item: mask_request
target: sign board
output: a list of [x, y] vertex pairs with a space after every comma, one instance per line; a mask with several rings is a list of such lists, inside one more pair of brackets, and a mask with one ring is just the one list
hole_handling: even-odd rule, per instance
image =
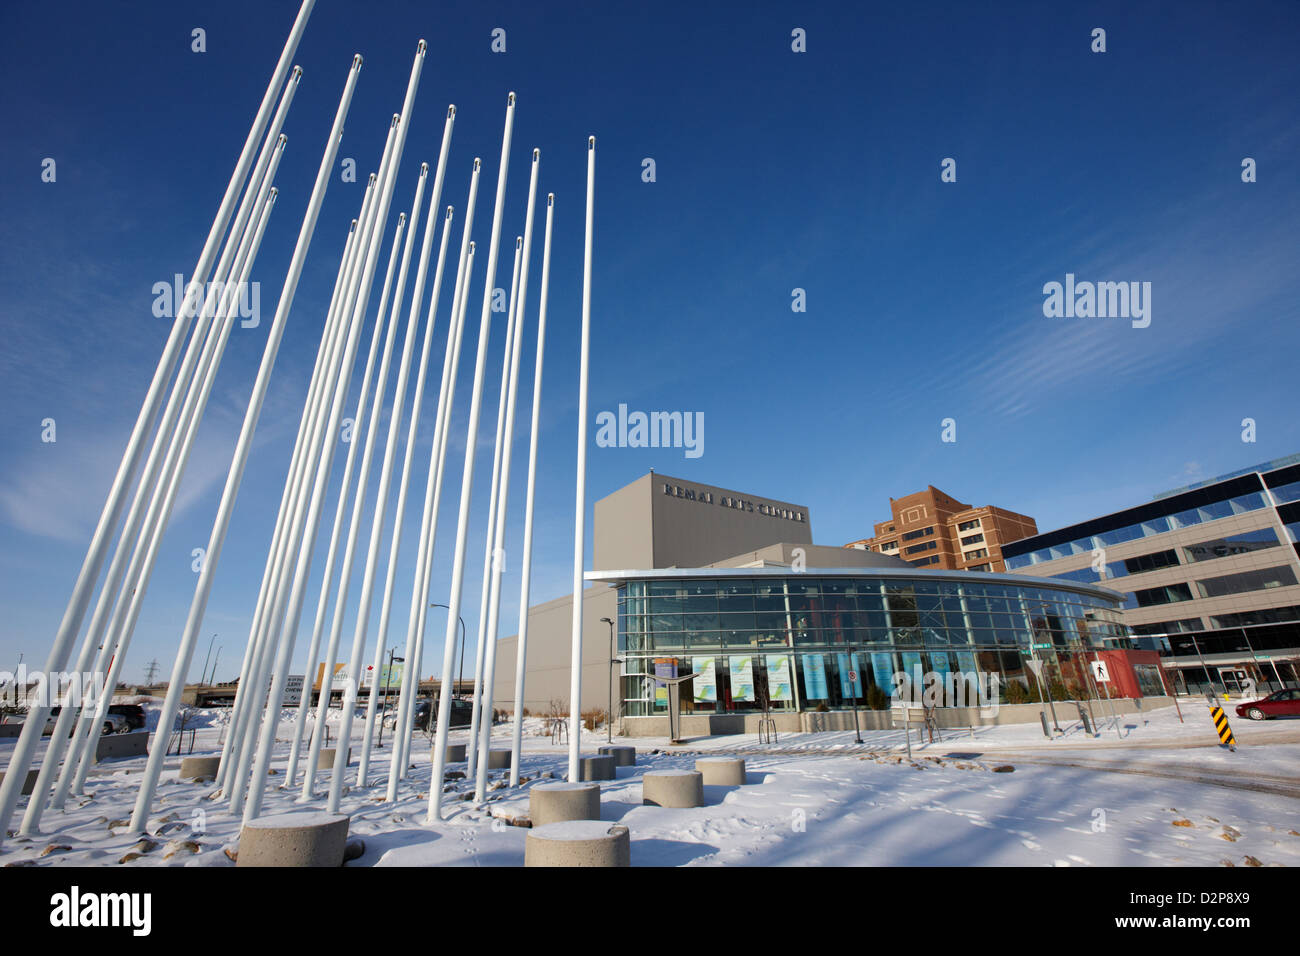
[[1100, 683], [1110, 683], [1108, 668], [1106, 662], [1101, 660], [1090, 661], [1095, 680]]
[[[333, 690], [341, 690], [345, 688], [347, 680], [347, 663], [335, 663], [331, 685]], [[325, 665], [323, 662], [318, 664], [318, 668], [314, 688], [317, 692], [321, 689]]]
[[771, 702], [792, 700], [792, 684], [789, 655], [766, 655], [769, 696]]
[[693, 682], [694, 692], [694, 701], [704, 703], [713, 703], [717, 701], [716, 684], [715, 659], [711, 657], [698, 657], [693, 660], [694, 670], [697, 676]]
[[1026, 662], [1036, 677], [1041, 678], [1043, 664], [1042, 660], [1032, 659]]
[[731, 682], [731, 698], [735, 701], [754, 701], [753, 659], [749, 656], [732, 656], [730, 660]]

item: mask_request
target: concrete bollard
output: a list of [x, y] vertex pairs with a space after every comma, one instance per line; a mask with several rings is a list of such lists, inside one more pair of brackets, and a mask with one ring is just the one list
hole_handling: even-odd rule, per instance
[[220, 756], [191, 756], [183, 758], [178, 777], [182, 780], [191, 780], [197, 783], [209, 782], [215, 780], [220, 766]]
[[600, 755], [596, 756], [581, 756], [579, 763], [579, 781], [610, 780], [615, 779], [615, 765], [614, 758], [609, 755]]
[[452, 763], [466, 762], [467, 758], [467, 745], [464, 743], [450, 743], [446, 745], [446, 755], [445, 762]]
[[695, 769], [701, 772], [703, 785], [741, 786], [746, 784], [745, 759], [738, 757], [711, 757], [696, 759]]
[[[322, 748], [319, 753], [317, 765], [317, 770], [332, 770], [336, 757], [336, 748]], [[349, 746], [345, 766], [351, 764], [351, 749]]]
[[702, 775], [699, 771], [687, 770], [659, 770], [646, 772], [642, 777], [643, 797], [643, 804], [674, 808], [699, 807], [703, 805], [703, 790]]
[[568, 783], [564, 781], [534, 785], [529, 790], [529, 817], [534, 828], [552, 823], [579, 820], [600, 820], [600, 785], [592, 782]]
[[626, 745], [607, 745], [598, 747], [598, 754], [607, 755], [614, 757], [615, 766], [636, 766], [636, 747]]
[[596, 820], [576, 820], [565, 822], [557, 822], [529, 829], [525, 844], [525, 867], [630, 867], [630, 836], [627, 826]]
[[346, 815], [315, 812], [296, 812], [263, 816], [244, 825], [241, 831], [237, 861], [237, 867], [341, 867], [344, 860], [348, 831], [348, 819]]
[[490, 749], [488, 753], [488, 759], [487, 766], [489, 770], [509, 769], [511, 765], [512, 751], [508, 749]]

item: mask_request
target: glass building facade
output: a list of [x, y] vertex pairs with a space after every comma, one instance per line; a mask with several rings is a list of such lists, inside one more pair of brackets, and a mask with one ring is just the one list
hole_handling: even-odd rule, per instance
[[882, 568], [793, 572], [786, 568], [640, 571], [591, 576], [618, 588], [618, 636], [624, 712], [629, 718], [666, 713], [667, 691], [654, 677], [695, 675], [681, 695], [683, 713], [773, 712], [848, 708], [887, 696], [894, 690], [896, 675], [961, 675], [998, 688], [999, 702], [1012, 702], [1032, 684], [1027, 662], [1032, 653], [1044, 661], [1047, 679], [1086, 690], [1086, 652], [1115, 647], [1125, 639], [1119, 594], [1100, 587], [998, 574]]

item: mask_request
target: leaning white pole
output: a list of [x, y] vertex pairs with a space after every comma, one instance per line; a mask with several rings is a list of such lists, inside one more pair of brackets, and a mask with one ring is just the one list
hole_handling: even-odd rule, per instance
[[[284, 687], [294, 646], [311, 559], [311, 552], [317, 530], [325, 490], [321, 478], [327, 483], [333, 448], [330, 442], [329, 450], [323, 457], [324, 468], [313, 491], [298, 569], [281, 639], [281, 644], [272, 675], [272, 684], [248, 801], [244, 808], [244, 822], [249, 822], [259, 815], [266, 784], [266, 774], [274, 745]], [[388, 182], [380, 194], [379, 221], [383, 221], [386, 217], [412, 116], [415, 96], [427, 47], [422, 38], [418, 44], [401, 113]], [[349, 742], [345, 736], [340, 742], [339, 753], [345, 760]], [[345, 717], [348, 712], [348, 694], [355, 694], [355, 687], [345, 691]], [[337, 416], [341, 410], [341, 403], [336, 403], [332, 415]], [[363, 305], [369, 288], [364, 288], [359, 305]], [[338, 425], [334, 418], [330, 431]], [[382, 396], [376, 395], [377, 407]]]
[[452, 579], [449, 594], [448, 626], [444, 646], [444, 658], [441, 678], [437, 733], [433, 757], [434, 764], [429, 792], [429, 823], [440, 819], [441, 794], [450, 714], [452, 676], [462, 593], [477, 436], [490, 327], [492, 290], [495, 280], [516, 94], [510, 92], [508, 100], [499, 171], [481, 314], [474, 383], [468, 424]]
[[[131, 483], [195, 312], [195, 297], [188, 293], [180, 307], [117, 471], [46, 662], [45, 673], [62, 672], [80, 628], [128, 495]], [[276, 93], [284, 81], [315, 1], [304, 0], [263, 98], [191, 278], [190, 289], [205, 282], [256, 151], [257, 144], [270, 117]], [[0, 785], [0, 841], [1, 845], [41, 736], [51, 704], [45, 699], [32, 708], [8, 764], [5, 779]]]
[[[275, 689], [275, 671], [284, 672], [279, 664], [283, 655], [291, 652], [312, 555], [327, 478], [332, 465], [342, 408], [368, 303], [393, 185], [394, 155], [401, 117], [394, 115], [379, 173], [376, 196], [366, 234], [364, 263], [353, 277], [349, 295], [350, 322], [341, 358], [327, 392], [331, 397], [322, 407], [323, 417], [315, 422], [305, 482], [297, 497], [286, 554], [290, 559], [266, 625], [267, 637], [258, 669], [254, 671], [249, 717], [230, 794], [231, 814], [239, 813], [250, 789], [259, 804], [266, 781], [266, 766], [273, 743], [283, 682]], [[247, 772], [255, 754], [260, 767], [251, 785]], [[275, 692], [266, 699], [260, 695], [270, 681]], [[265, 715], [259, 732], [258, 715]]]
[[520, 592], [514, 703], [514, 718], [510, 775], [510, 787], [519, 786], [519, 769], [522, 741], [522, 718], [525, 682], [526, 658], [536, 472], [544, 350], [549, 282], [549, 274], [554, 194], [548, 194], [543, 257], [533, 396], [526, 506], [522, 552], [522, 579]]
[[[404, 408], [411, 359], [417, 331], [416, 325], [408, 322], [398, 373], [373, 513], [361, 594], [354, 635], [354, 656], [358, 680], [365, 646], [375, 579], [378, 567], [379, 545], [382, 539], [391, 488], [392, 473]], [[423, 164], [411, 215], [411, 227], [408, 233], [390, 319], [389, 342], [397, 328], [407, 273], [418, 229], [418, 222], [428, 170], [427, 164]], [[367, 712], [372, 715], [377, 702], [381, 672], [383, 643], [381, 639], [373, 671], [375, 678], [368, 695]], [[384, 388], [376, 391], [376, 401], [372, 411], [373, 432], [377, 433], [387, 379], [385, 374], [381, 381]], [[353, 713], [345, 709], [340, 728], [340, 739], [350, 741]], [[362, 757], [357, 784], [364, 787], [369, 755], [363, 740]], [[347, 768], [347, 753], [336, 751], [336, 767]], [[372, 725], [374, 716], [368, 716], [367, 729]], [[336, 773], [341, 776], [346, 770], [340, 769]]]
[[[504, 556], [494, 551], [495, 531], [498, 524], [499, 495], [506, 409], [509, 386], [510, 360], [515, 332], [515, 316], [522, 243], [522, 237], [517, 237], [512, 270], [512, 280], [507, 315], [507, 326], [500, 385], [497, 425], [494, 444], [494, 460], [490, 494], [487, 531], [485, 536], [481, 602], [478, 626], [472, 714], [468, 751], [467, 776], [474, 779], [478, 767], [476, 742], [484, 724], [482, 703], [485, 696], [482, 682], [487, 642], [491, 639], [488, 633], [488, 621], [490, 608], [492, 569], [500, 564]], [[492, 714], [488, 713], [486, 724], [491, 727]]]
[[[195, 591], [168, 693], [158, 727], [165, 733], [174, 720], [179, 704], [179, 694], [202, 622], [219, 560], [284, 331], [329, 182], [362, 63], [358, 54], [353, 60], [320, 163], [317, 176], [290, 263], [249, 402], [210, 538], [205, 563]], [[162, 767], [161, 749], [155, 743], [137, 798], [134, 816], [142, 824], [147, 817]]]
[[582, 308], [581, 353], [579, 391], [577, 466], [575, 508], [575, 526], [570, 690], [569, 757], [568, 780], [573, 783], [579, 780], [581, 718], [582, 638], [585, 549], [585, 501], [590, 317], [594, 195], [595, 137], [591, 135], [588, 142], [588, 160]]
[[278, 589], [279, 576], [297, 489], [306, 466], [310, 437], [332, 370], [337, 343], [346, 325], [346, 302], [355, 260], [364, 254], [362, 239], [376, 177], [371, 174], [358, 219], [352, 220], [341, 268], [341, 282], [328, 311], [318, 352], [317, 369], [310, 383], [272, 537], [242, 665], [230, 721], [224, 737], [216, 788], [223, 791], [229, 786], [239, 733], [241, 715], [250, 701], [247, 689], [259, 657], [263, 621], [270, 610], [270, 603]]
[[505, 541], [519, 366], [522, 348], [525, 307], [527, 296], [528, 264], [530, 255], [540, 151], [534, 148], [521, 265], [519, 272], [517, 305], [511, 303], [515, 310], [508, 377], [509, 389], [506, 406], [497, 520], [494, 531], [493, 562], [483, 678], [483, 708], [489, 719], [481, 723], [480, 759], [476, 781], [476, 802], [486, 800], [487, 773], [495, 699], [494, 693], [495, 667], [502, 579], [504, 572]]

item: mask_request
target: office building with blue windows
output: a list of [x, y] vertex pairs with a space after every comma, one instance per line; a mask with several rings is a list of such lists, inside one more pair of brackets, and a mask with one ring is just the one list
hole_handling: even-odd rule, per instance
[[1249, 696], [1300, 683], [1300, 473], [1300, 455], [1293, 455], [1155, 496], [1150, 502], [1002, 546], [1008, 572], [1080, 584], [1100, 585], [1123, 594], [1124, 619], [1132, 633], [1130, 647], [1157, 651], [1178, 692], [1210, 692]]

